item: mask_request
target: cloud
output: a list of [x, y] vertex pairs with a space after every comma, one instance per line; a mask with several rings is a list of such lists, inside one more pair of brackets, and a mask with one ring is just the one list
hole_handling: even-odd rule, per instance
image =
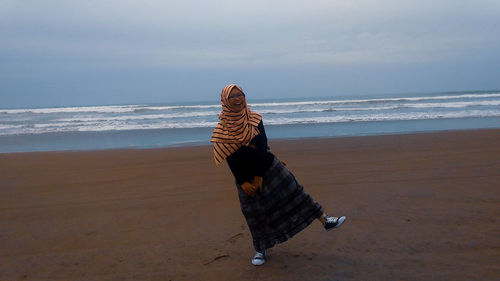
[[497, 51], [500, 46], [500, 4], [496, 1], [399, 1], [395, 0], [375, 1], [194, 1], [66, 1], [12, 1], [0, 1], [0, 27], [4, 34], [0, 40], [0, 58], [13, 60], [23, 58], [25, 63], [58, 63], [73, 67], [97, 66], [122, 68], [145, 67], [193, 67], [197, 68], [218, 67], [257, 67], [329, 66], [375, 64], [401, 64], [458, 60], [467, 56], [498, 58]]

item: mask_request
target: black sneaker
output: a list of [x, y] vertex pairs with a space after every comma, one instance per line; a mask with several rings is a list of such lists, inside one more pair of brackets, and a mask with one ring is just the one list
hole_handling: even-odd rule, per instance
[[347, 218], [345, 216], [337, 217], [328, 216], [328, 214], [325, 218], [325, 222], [326, 221], [324, 225], [325, 230], [329, 231], [330, 230], [340, 227], [346, 219]]

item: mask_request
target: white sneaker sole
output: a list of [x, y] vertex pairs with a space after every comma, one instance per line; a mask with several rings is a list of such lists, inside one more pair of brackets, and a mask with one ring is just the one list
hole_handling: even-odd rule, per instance
[[264, 264], [266, 260], [266, 255], [264, 251], [264, 254], [258, 257], [260, 258], [257, 258], [257, 252], [256, 254], [252, 260], [252, 264], [256, 266], [259, 266]]
[[265, 260], [259, 259], [252, 259], [252, 264], [256, 266], [260, 266], [264, 264], [265, 262]]

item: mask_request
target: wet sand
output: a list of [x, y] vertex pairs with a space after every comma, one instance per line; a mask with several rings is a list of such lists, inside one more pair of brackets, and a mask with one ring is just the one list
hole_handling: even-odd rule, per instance
[[382, 136], [276, 141], [269, 142], [273, 153], [288, 163], [289, 168], [304, 187], [332, 215], [344, 214], [349, 218], [340, 229], [325, 232], [319, 222], [315, 222], [308, 228], [287, 242], [270, 249], [267, 263], [261, 267], [253, 267], [249, 262], [254, 253], [249, 232], [240, 209], [233, 178], [226, 164], [215, 167], [210, 146], [157, 149], [72, 152], [47, 152], [0, 154], [0, 280], [292, 280], [500, 280], [500, 129]]

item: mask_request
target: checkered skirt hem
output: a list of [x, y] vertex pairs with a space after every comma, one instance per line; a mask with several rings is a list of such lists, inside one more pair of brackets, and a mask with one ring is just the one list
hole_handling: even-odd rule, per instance
[[242, 212], [246, 220], [253, 238], [254, 247], [258, 252], [272, 247], [276, 244], [284, 242], [311, 224], [312, 222], [323, 214], [323, 207], [311, 197], [297, 181], [291, 172], [275, 157], [274, 161], [270, 168], [263, 177], [263, 191], [256, 193], [253, 197], [245, 194], [240, 185], [237, 184], [240, 203]]

